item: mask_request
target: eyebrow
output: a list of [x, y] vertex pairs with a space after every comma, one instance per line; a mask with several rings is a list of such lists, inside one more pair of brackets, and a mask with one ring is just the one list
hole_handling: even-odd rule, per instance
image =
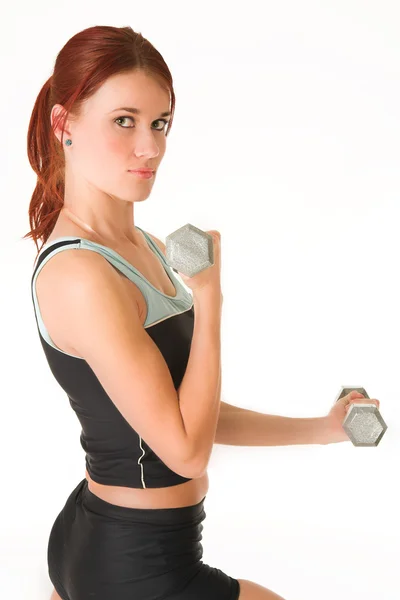
[[[136, 108], [130, 107], [119, 107], [121, 108], [117, 108], [110, 112], [115, 112], [121, 110], [123, 110], [129, 112], [133, 114], [137, 114], [138, 115], [142, 114], [142, 111]], [[168, 111], [166, 112], [164, 112], [160, 113], [160, 116], [163, 117], [165, 116], [166, 117], [171, 115], [172, 113]]]

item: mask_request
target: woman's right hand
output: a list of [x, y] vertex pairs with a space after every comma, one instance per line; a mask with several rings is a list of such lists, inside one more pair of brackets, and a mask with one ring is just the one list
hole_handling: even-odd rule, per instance
[[191, 277], [178, 272], [185, 284], [192, 289], [194, 295], [198, 296], [203, 294], [209, 294], [220, 295], [222, 304], [221, 280], [220, 276], [221, 270], [221, 236], [219, 231], [215, 230], [209, 230], [205, 232], [209, 234], [213, 237], [214, 260], [214, 264]]

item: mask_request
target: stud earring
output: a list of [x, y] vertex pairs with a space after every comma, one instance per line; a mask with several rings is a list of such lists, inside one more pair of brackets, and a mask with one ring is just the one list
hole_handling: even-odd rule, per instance
[[71, 139], [67, 139], [65, 143], [68, 147], [69, 146], [72, 144], [72, 140]]

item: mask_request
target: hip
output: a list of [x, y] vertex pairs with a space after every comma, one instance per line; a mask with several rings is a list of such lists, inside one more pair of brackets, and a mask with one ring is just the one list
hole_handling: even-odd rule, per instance
[[[203, 522], [206, 516], [203, 497], [199, 503], [187, 507], [155, 510], [123, 507], [106, 502], [95, 495], [88, 488], [88, 483], [85, 477], [71, 493], [51, 530], [48, 547], [48, 563], [50, 577], [56, 589], [63, 593], [62, 597], [80, 600], [92, 596], [103, 598], [117, 597], [122, 599], [136, 597], [148, 600], [155, 598], [162, 590], [166, 597], [179, 597], [179, 592], [198, 576], [207, 580], [210, 568], [204, 566], [202, 540]], [[224, 579], [224, 586], [232, 582]]]

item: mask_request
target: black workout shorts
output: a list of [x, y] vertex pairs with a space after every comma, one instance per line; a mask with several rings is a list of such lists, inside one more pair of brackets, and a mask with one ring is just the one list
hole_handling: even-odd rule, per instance
[[186, 507], [155, 509], [141, 509], [117, 506], [103, 500], [88, 490], [88, 483], [85, 477], [73, 491], [53, 524], [49, 538], [47, 555], [49, 576], [56, 590], [63, 600], [235, 600], [239, 597], [239, 582], [218, 569], [203, 563], [202, 530], [205, 517], [204, 498], [198, 504]]

